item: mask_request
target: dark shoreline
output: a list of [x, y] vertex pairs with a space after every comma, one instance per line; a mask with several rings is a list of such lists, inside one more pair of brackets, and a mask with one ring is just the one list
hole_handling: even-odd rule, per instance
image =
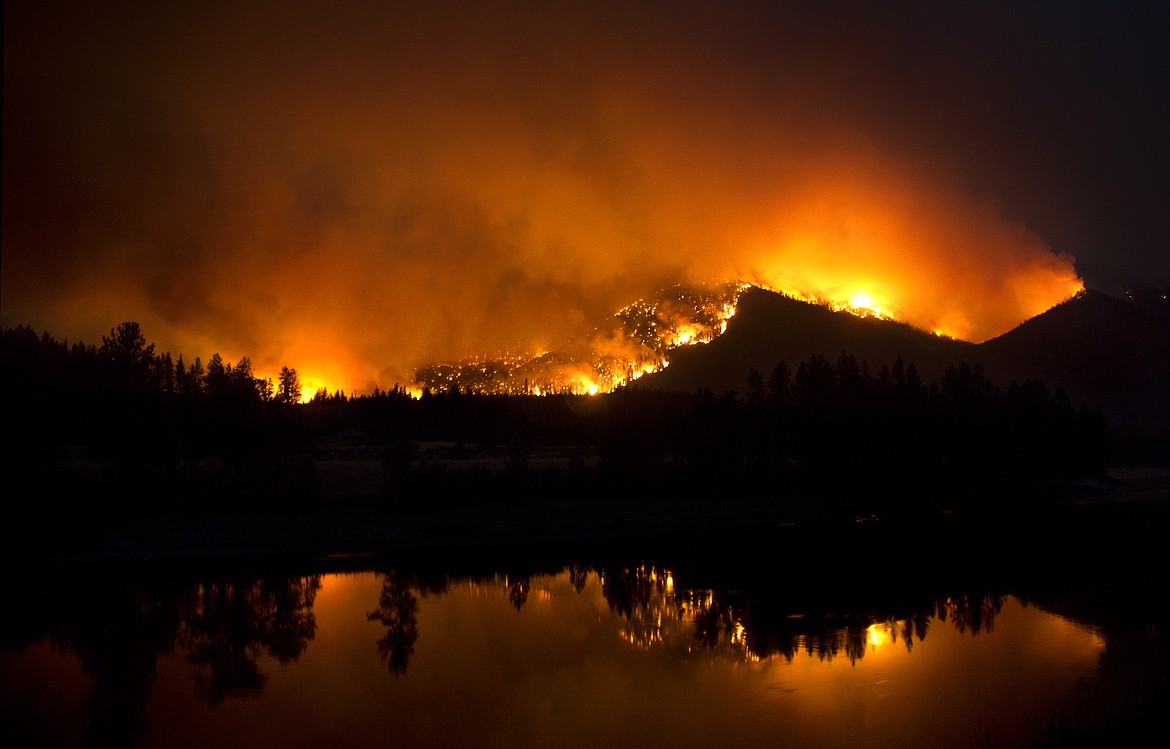
[[946, 494], [857, 499], [817, 495], [776, 498], [737, 495], [734, 499], [714, 500], [709, 496], [586, 497], [572, 493], [534, 496], [436, 499], [426, 502], [380, 497], [327, 497], [308, 505], [283, 508], [130, 511], [57, 534], [11, 524], [7, 552], [17, 563], [259, 563], [283, 560], [313, 561], [331, 566], [374, 564], [386, 559], [441, 557], [473, 558], [483, 555], [542, 557], [616, 549], [681, 548], [697, 544], [735, 549], [740, 540], [781, 534], [796, 546], [815, 545], [820, 539], [869, 527], [874, 535], [946, 534], [960, 538], [992, 534], [1024, 537], [1071, 524], [1094, 523], [1094, 518], [1164, 517], [1170, 494], [1166, 469], [1115, 471], [1121, 477], [1020, 489]]

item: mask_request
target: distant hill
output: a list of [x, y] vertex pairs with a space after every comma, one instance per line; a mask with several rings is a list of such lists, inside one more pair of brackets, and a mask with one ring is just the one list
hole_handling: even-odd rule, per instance
[[978, 358], [991, 378], [999, 382], [1040, 377], [1052, 386], [1063, 385], [1074, 401], [1101, 407], [1114, 425], [1149, 424], [1170, 426], [1170, 316], [1090, 289], [1005, 333], [978, 346]]
[[868, 363], [874, 375], [882, 364], [892, 364], [900, 354], [907, 364], [914, 363], [926, 381], [937, 378], [949, 364], [972, 359], [977, 348], [974, 344], [936, 336], [902, 323], [870, 317], [864, 318], [801, 301], [753, 286], [740, 295], [736, 315], [729, 320], [726, 332], [706, 345], [679, 348], [672, 351], [668, 368], [637, 381], [638, 388], [690, 391], [705, 387], [719, 393], [730, 390], [744, 393], [748, 371], [754, 368], [766, 376], [783, 360], [791, 369], [814, 354], [823, 354], [833, 360], [844, 352]]
[[907, 364], [915, 364], [926, 382], [937, 379], [948, 365], [966, 361], [981, 364], [989, 377], [1000, 385], [1041, 377], [1049, 387], [1063, 386], [1074, 403], [1100, 407], [1114, 426], [1151, 430], [1164, 437], [1170, 425], [1170, 316], [1092, 290], [1081, 294], [1001, 335], [980, 345], [935, 336], [904, 324], [854, 315], [799, 301], [757, 287], [742, 293], [736, 314], [729, 322], [726, 332], [706, 345], [679, 348], [670, 353], [670, 367], [635, 382], [637, 388], [692, 392], [699, 388], [744, 393], [748, 371], [754, 367], [766, 377], [781, 360], [793, 368], [817, 353], [835, 360], [844, 351], [867, 363], [872, 373], [901, 356]]

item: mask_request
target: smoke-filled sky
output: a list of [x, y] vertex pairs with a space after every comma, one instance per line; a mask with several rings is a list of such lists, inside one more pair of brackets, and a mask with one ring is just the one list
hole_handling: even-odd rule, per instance
[[29, 2], [5, 2], [3, 177], [3, 319], [91, 343], [122, 320], [136, 320], [159, 349], [194, 357], [250, 355], [261, 373], [296, 365], [310, 386], [363, 390], [405, 381], [420, 363], [495, 351], [553, 346], [633, 300], [675, 283], [738, 277], [809, 296], [862, 301], [918, 326], [978, 341], [1002, 333], [1080, 288], [1170, 282], [1167, 21], [1155, 4], [1062, 2], [897, 3], [843, 2], [261, 2]]

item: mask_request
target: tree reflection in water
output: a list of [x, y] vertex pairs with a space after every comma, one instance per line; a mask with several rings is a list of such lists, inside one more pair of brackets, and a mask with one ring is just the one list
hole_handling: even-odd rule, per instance
[[575, 592], [581, 593], [588, 582], [588, 578], [590, 570], [588, 566], [579, 564], [570, 564], [567, 569], [571, 586]]
[[521, 576], [508, 581], [506, 585], [506, 589], [508, 600], [517, 611], [521, 611], [528, 599], [531, 587], [530, 577], [526, 576]]
[[[446, 594], [450, 580], [472, 580], [522, 613], [529, 598], [557, 588], [562, 596], [600, 596], [614, 616], [615, 635], [639, 648], [659, 650], [674, 658], [713, 655], [748, 663], [780, 657], [789, 661], [804, 655], [826, 662], [843, 655], [855, 664], [874, 646], [901, 641], [908, 650], [926, 637], [932, 623], [944, 621], [966, 636], [991, 631], [1007, 596], [990, 590], [917, 590], [906, 594], [858, 600], [818, 586], [784, 587], [766, 575], [734, 579], [723, 589], [686, 585], [687, 573], [652, 564], [571, 565], [551, 575], [531, 569], [518, 569], [484, 578], [390, 570], [377, 573], [381, 586], [376, 605], [353, 614], [386, 627], [374, 648], [393, 676], [405, 678], [420, 634], [420, 606], [426, 596]], [[0, 640], [9, 650], [47, 637], [56, 649], [74, 652], [93, 683], [88, 702], [87, 737], [95, 746], [129, 746], [141, 741], [147, 730], [142, 715], [153, 688], [158, 657], [179, 647], [191, 665], [198, 698], [210, 704], [259, 693], [267, 686], [262, 657], [272, 657], [284, 666], [298, 659], [314, 639], [318, 623], [312, 609], [323, 578], [315, 575], [296, 577], [236, 577], [184, 584], [160, 578], [140, 584], [117, 579], [87, 580], [69, 606], [48, 594], [30, 595], [19, 616], [0, 624]]]
[[654, 568], [642, 565], [635, 567], [604, 568], [597, 570], [604, 598], [609, 606], [615, 613], [628, 619], [634, 616], [637, 611], [647, 609], [653, 596], [662, 596], [666, 586], [666, 577]]
[[396, 677], [404, 676], [418, 636], [418, 624], [417, 620], [420, 598], [429, 594], [442, 594], [446, 589], [446, 580], [426, 582], [397, 571], [381, 572], [382, 586], [377, 609], [366, 613], [367, 620], [381, 622], [387, 629], [386, 634], [376, 642], [377, 653]]
[[377, 621], [387, 627], [387, 632], [377, 643], [377, 651], [392, 673], [398, 676], [404, 675], [418, 635], [417, 618], [419, 602], [418, 598], [406, 584], [394, 573], [387, 573], [383, 579], [378, 608], [366, 614], [369, 621]]
[[[596, 581], [606, 605], [622, 621], [617, 635], [639, 648], [662, 648], [679, 657], [701, 650], [717, 652], [738, 660], [755, 661], [780, 656], [790, 661], [802, 653], [828, 662], [842, 654], [852, 662], [864, 657], [869, 647], [883, 641], [904, 643], [907, 650], [926, 637], [932, 618], [951, 623], [962, 635], [990, 631], [1007, 595], [993, 592], [959, 592], [939, 598], [925, 597], [914, 604], [892, 605], [887, 611], [840, 608], [809, 611], [786, 603], [782, 593], [753, 587], [732, 591], [696, 589], [676, 586], [674, 572], [655, 565], [620, 565], [592, 567], [575, 563], [562, 569], [572, 591], [584, 595], [591, 579]], [[367, 616], [388, 626], [387, 635], [378, 642], [378, 651], [396, 675], [404, 675], [418, 635], [418, 582], [396, 571], [385, 574], [378, 608]], [[532, 574], [521, 572], [474, 579], [481, 586], [499, 591], [518, 612], [523, 609], [535, 585]]]
[[[743, 590], [731, 592], [676, 587], [671, 570], [645, 564], [591, 567], [575, 564], [561, 569], [574, 593], [584, 594], [591, 578], [596, 579], [607, 606], [622, 622], [617, 635], [640, 648], [662, 648], [679, 657], [701, 650], [751, 662], [778, 656], [790, 661], [802, 653], [828, 662], [842, 654], [855, 664], [880, 637], [892, 643], [903, 642], [908, 651], [926, 637], [932, 617], [951, 623], [962, 635], [989, 631], [1008, 596], [996, 593], [966, 592], [924, 601], [919, 606], [895, 612], [832, 610], [810, 613], [784, 607], [783, 597], [773, 591]], [[418, 637], [419, 596], [445, 592], [446, 582], [424, 584], [406, 572], [381, 572], [382, 586], [377, 608], [366, 614], [368, 621], [378, 621], [387, 627], [386, 635], [377, 641], [377, 652], [395, 676], [405, 676]], [[476, 579], [477, 584], [499, 591], [518, 612], [522, 611], [533, 590], [533, 576], [524, 572]]]
[[937, 617], [942, 621], [950, 620], [953, 625], [960, 633], [976, 635], [982, 632], [992, 632], [995, 617], [1002, 608], [1004, 597], [974, 596], [967, 594], [948, 598], [939, 601], [936, 612]]
[[259, 692], [264, 686], [266, 678], [257, 665], [257, 657], [262, 654], [271, 655], [284, 666], [297, 659], [315, 635], [316, 621], [312, 609], [315, 596], [321, 585], [319, 575], [305, 578], [281, 578], [203, 583], [196, 585], [182, 609], [176, 642], [187, 649], [190, 662], [196, 666], [197, 692], [201, 698], [212, 704], [222, 702], [225, 697]]
[[254, 694], [264, 687], [265, 678], [255, 661], [264, 653], [285, 664], [297, 659], [315, 636], [314, 597], [321, 585], [320, 576], [236, 578], [191, 584], [163, 576], [142, 579], [101, 568], [75, 572], [63, 578], [23, 577], [15, 598], [22, 603], [19, 617], [0, 617], [0, 642], [7, 651], [47, 638], [55, 650], [74, 653], [92, 684], [86, 706], [84, 737], [89, 745], [104, 747], [131, 746], [142, 742], [148, 731], [142, 715], [154, 689], [158, 657], [179, 647], [185, 649], [193, 668], [197, 695], [212, 705], [237, 694]]
[[142, 741], [149, 728], [141, 716], [155, 684], [157, 656], [172, 649], [180, 615], [173, 591], [165, 588], [143, 588], [117, 576], [90, 577], [78, 574], [63, 590], [37, 590], [33, 595], [16, 597], [23, 602], [21, 615], [23, 622], [4, 617], [6, 627], [16, 624], [31, 641], [37, 639], [37, 627], [41, 626], [55, 650], [75, 653], [84, 671], [93, 681], [85, 709], [85, 738], [92, 746], [128, 746]]
[[863, 657], [877, 634], [895, 643], [900, 639], [908, 650], [926, 637], [932, 615], [943, 621], [950, 621], [961, 634], [989, 631], [1008, 596], [990, 592], [965, 592], [886, 611], [853, 611], [846, 609], [806, 612], [798, 607], [786, 606], [782, 592], [749, 588], [732, 592], [676, 587], [674, 574], [668, 570], [646, 566], [596, 570], [604, 597], [611, 610], [627, 622], [621, 636], [641, 648], [662, 647], [682, 655], [698, 648], [753, 662], [778, 655], [789, 661], [801, 653], [829, 661], [843, 653], [852, 663]]

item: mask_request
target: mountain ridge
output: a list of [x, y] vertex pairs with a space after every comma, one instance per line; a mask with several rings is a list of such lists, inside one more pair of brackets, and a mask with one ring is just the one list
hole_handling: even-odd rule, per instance
[[[735, 316], [730, 319], [726, 331], [707, 345], [675, 349], [671, 353], [669, 367], [641, 379], [630, 387], [671, 390], [691, 390], [705, 386], [717, 392], [744, 390], [746, 374], [751, 368], [766, 374], [781, 361], [793, 366], [813, 355], [837, 356], [846, 352], [875, 367], [892, 363], [900, 355], [907, 364], [913, 363], [927, 380], [939, 377], [947, 366], [971, 357], [977, 345], [969, 342], [933, 335], [904, 323], [876, 317], [863, 317], [797, 299], [759, 287], [751, 287], [741, 294]], [[733, 372], [743, 370], [738, 377]]]
[[626, 386], [631, 388], [689, 391], [705, 388], [717, 392], [745, 392], [748, 372], [754, 368], [765, 376], [782, 361], [792, 368], [815, 354], [835, 358], [846, 352], [874, 370], [901, 357], [906, 365], [914, 364], [927, 382], [938, 379], [947, 367], [965, 362], [980, 365], [991, 380], [1001, 386], [1041, 378], [1049, 388], [1063, 387], [1074, 403], [1101, 408], [1114, 425], [1165, 430], [1170, 418], [1170, 316], [1096, 291], [1085, 291], [997, 337], [979, 344], [936, 336], [906, 324], [878, 318], [861, 318], [754, 286], [741, 294], [736, 315], [730, 319], [725, 333], [705, 345], [672, 350], [669, 366]]

